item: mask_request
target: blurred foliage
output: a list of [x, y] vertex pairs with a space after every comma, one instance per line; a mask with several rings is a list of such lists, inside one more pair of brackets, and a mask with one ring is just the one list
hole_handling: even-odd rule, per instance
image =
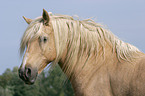
[[26, 85], [20, 78], [19, 80], [18, 71], [18, 67], [14, 67], [13, 70], [7, 69], [6, 70], [1, 76], [0, 74], [0, 96], [74, 96], [74, 93], [71, 86], [70, 82], [68, 81], [64, 83], [64, 82], [66, 78], [62, 71], [61, 70], [57, 64], [54, 69], [50, 68], [49, 71], [44, 71], [40, 74], [35, 83], [36, 84], [30, 85]]

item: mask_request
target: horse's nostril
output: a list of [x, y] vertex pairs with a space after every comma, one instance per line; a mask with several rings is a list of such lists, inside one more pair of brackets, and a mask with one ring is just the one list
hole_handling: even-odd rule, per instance
[[30, 78], [31, 76], [31, 69], [30, 68], [26, 68], [26, 75], [25, 73], [26, 77], [26, 78]]

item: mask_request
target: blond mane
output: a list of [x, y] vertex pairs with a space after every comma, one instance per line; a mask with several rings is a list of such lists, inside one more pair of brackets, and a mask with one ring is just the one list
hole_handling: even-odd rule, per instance
[[[75, 20], [73, 17], [65, 15], [50, 15], [50, 17], [52, 25], [54, 31], [56, 48], [57, 53], [57, 57], [55, 61], [53, 62], [58, 63], [62, 56], [64, 51], [67, 47], [67, 55], [65, 63], [68, 64], [68, 63], [72, 64], [76, 64], [78, 61], [78, 57], [80, 60], [82, 55], [83, 57], [84, 52], [86, 52], [88, 56], [88, 59], [90, 54], [98, 55], [99, 49], [101, 47], [103, 48], [103, 52], [104, 52], [106, 44], [108, 44], [112, 46], [112, 53], [115, 52], [116, 52], [118, 59], [121, 59], [129, 61], [133, 58], [137, 58], [133, 55], [135, 54], [139, 52], [140, 52], [137, 48], [130, 44], [126, 43], [119, 39], [113, 34], [109, 30], [105, 29], [103, 25], [96, 23], [92, 20], [90, 19], [79, 21], [81, 20]], [[43, 23], [41, 22], [42, 18], [40, 17], [38, 18], [37, 18], [29, 25], [24, 34], [22, 38], [20, 48], [21, 54], [23, 53], [29, 41], [33, 40], [41, 34], [41, 32], [43, 28]]]
[[[126, 43], [119, 39], [113, 34], [109, 30], [105, 29], [103, 25], [96, 23], [93, 20], [89, 19], [80, 21], [78, 20], [74, 20], [73, 17], [65, 15], [57, 15], [59, 16], [53, 15], [52, 17], [51, 15], [51, 20], [53, 27], [55, 35], [56, 46], [58, 55], [58, 59], [62, 54], [65, 48], [68, 41], [72, 43], [73, 44], [69, 44], [70, 50], [77, 55], [79, 51], [87, 48], [87, 50], [90, 50], [97, 54], [97, 53], [99, 50], [99, 46], [103, 46], [101, 47], [105, 48], [106, 43], [110, 43], [111, 47], [112, 45], [112, 50], [116, 50], [114, 52], [118, 53], [117, 54], [118, 59], [120, 58], [126, 60], [128, 60], [134, 57], [133, 53], [138, 53], [139, 51], [136, 47], [130, 44]], [[75, 45], [76, 46], [71, 46], [71, 45]], [[78, 57], [76, 56], [71, 56], [74, 57]]]

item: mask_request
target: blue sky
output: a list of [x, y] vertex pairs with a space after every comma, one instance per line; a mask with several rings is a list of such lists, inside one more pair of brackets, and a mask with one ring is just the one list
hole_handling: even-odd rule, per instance
[[20, 66], [21, 62], [21, 60], [19, 57], [19, 44], [23, 33], [28, 25], [26, 23], [23, 19], [22, 16], [24, 16], [28, 18], [35, 18], [41, 15], [42, 14], [42, 10], [43, 8], [54, 13], [64, 14], [69, 15], [77, 15], [82, 19], [86, 19], [92, 17], [93, 17], [95, 21], [101, 23], [105, 25], [118, 37], [122, 40], [124, 41], [132, 44], [139, 48], [141, 51], [145, 52], [145, 42], [144, 44], [145, 38], [145, 0], [70, 0], [23, 0], [25, 1], [17, 0], [1, 0], [0, 3], [0, 74], [1, 74], [8, 68], [12, 69], [15, 66]]

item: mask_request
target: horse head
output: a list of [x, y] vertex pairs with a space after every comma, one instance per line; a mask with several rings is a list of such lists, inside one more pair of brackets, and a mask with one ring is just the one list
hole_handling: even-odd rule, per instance
[[38, 18], [34, 19], [36, 20], [29, 19], [24, 17], [25, 20], [29, 25], [24, 34], [22, 38], [21, 45], [21, 50], [25, 51], [22, 63], [19, 69], [19, 77], [27, 84], [33, 84], [35, 82], [37, 75], [37, 74], [41, 73], [41, 72], [50, 62], [54, 61], [56, 57], [56, 53], [55, 44], [54, 35], [51, 23], [50, 21], [51, 21], [49, 14], [43, 8], [43, 12], [42, 17]]

